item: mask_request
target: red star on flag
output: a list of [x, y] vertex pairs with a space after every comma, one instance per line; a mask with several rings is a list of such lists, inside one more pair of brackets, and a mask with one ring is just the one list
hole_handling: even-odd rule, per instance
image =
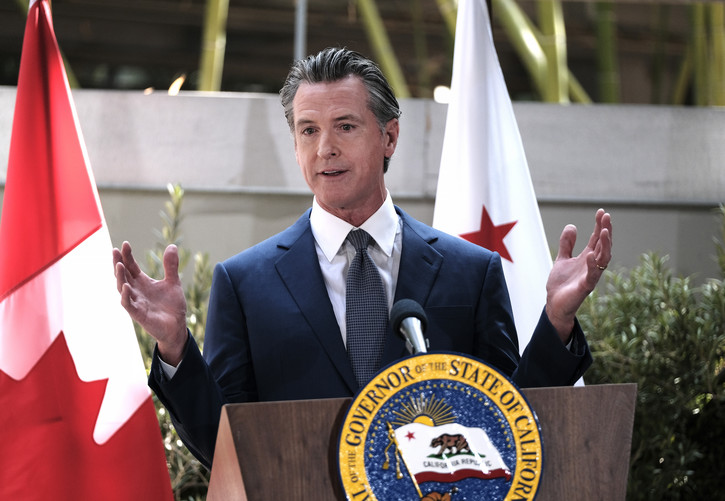
[[406, 435], [406, 437], [409, 441], [415, 439], [415, 435], [412, 431], [408, 431]]
[[498, 252], [503, 258], [513, 263], [513, 261], [503, 241], [504, 237], [508, 234], [518, 221], [511, 222], [495, 226], [484, 204], [482, 209], [480, 228], [478, 231], [459, 235], [464, 239], [487, 249]]

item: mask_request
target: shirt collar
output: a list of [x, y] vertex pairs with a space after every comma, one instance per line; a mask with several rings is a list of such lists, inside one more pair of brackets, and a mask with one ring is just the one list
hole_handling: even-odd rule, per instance
[[[332, 261], [344, 243], [347, 236], [354, 226], [324, 210], [314, 197], [310, 218], [310, 222], [313, 235], [328, 261]], [[380, 208], [359, 227], [369, 233], [383, 252], [389, 257], [392, 255], [395, 237], [398, 225], [398, 216], [391, 198], [390, 193], [386, 191], [386, 197]]]

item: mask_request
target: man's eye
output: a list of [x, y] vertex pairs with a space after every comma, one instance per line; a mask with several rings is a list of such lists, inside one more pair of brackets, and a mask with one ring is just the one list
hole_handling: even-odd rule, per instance
[[344, 124], [340, 126], [343, 131], [349, 131], [353, 130], [354, 126], [350, 124]]
[[305, 135], [310, 135], [314, 133], [314, 128], [310, 127], [309, 127], [302, 129], [302, 134]]

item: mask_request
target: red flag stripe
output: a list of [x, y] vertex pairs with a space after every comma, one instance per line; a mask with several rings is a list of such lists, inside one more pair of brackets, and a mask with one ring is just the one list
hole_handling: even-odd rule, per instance
[[56, 41], [47, 0], [38, 0], [30, 9], [26, 26], [16, 100], [0, 232], [0, 299], [65, 254], [101, 226], [101, 217], [94, 185], [89, 176], [84, 149], [82, 145], [61, 56]]
[[173, 500], [159, 429], [131, 321], [120, 305], [111, 266], [111, 244], [86, 154], [52, 24], [48, 0], [37, 0], [30, 8], [24, 39], [0, 231], [0, 408], [0, 440], [6, 453], [0, 459], [0, 499], [105, 499]]

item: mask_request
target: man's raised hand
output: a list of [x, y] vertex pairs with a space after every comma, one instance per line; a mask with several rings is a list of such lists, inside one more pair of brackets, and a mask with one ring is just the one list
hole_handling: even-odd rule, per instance
[[160, 280], [152, 279], [142, 271], [133, 256], [129, 242], [123, 242], [121, 249], [113, 248], [113, 259], [117, 288], [121, 296], [121, 304], [135, 321], [139, 323], [147, 332], [157, 340], [159, 353], [164, 361], [175, 366], [180, 362], [188, 336], [186, 326], [186, 303], [182, 285], [178, 273], [179, 260], [178, 251], [175, 245], [170, 245], [166, 248], [163, 258], [164, 278]]
[[595, 215], [595, 226], [587, 245], [577, 257], [571, 256], [576, 242], [577, 230], [574, 225], [567, 225], [561, 233], [559, 251], [546, 285], [547, 293], [546, 311], [550, 321], [557, 330], [563, 342], [567, 341], [573, 328], [576, 312], [588, 295], [595, 287], [611, 259], [612, 237], [612, 229], [611, 216], [600, 208]]

